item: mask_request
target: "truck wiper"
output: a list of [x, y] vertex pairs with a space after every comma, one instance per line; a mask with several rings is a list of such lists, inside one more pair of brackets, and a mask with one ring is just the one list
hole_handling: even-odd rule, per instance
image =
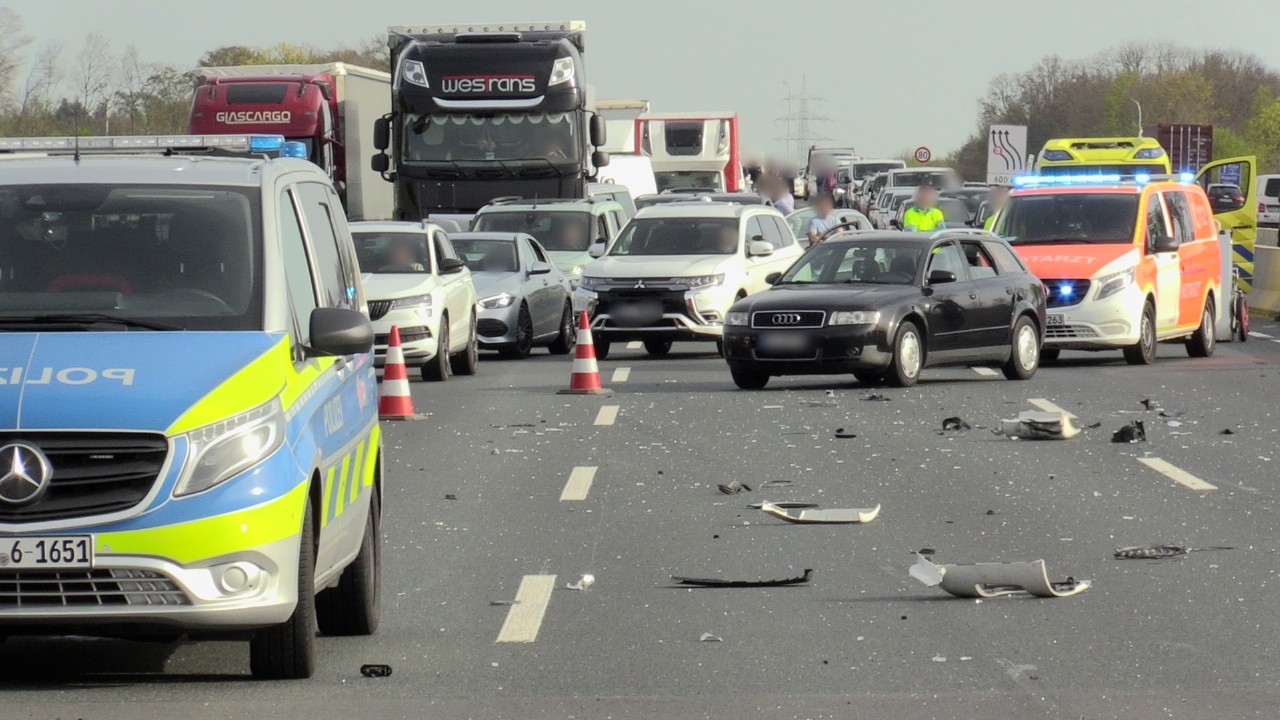
[[142, 329], [158, 331], [172, 331], [184, 329], [176, 326], [99, 313], [78, 313], [76, 314], [52, 314], [17, 316], [0, 316], [0, 327], [10, 327], [14, 326], [25, 327], [33, 325], [42, 326], [76, 326], [84, 329], [107, 324], [117, 325], [125, 328]]

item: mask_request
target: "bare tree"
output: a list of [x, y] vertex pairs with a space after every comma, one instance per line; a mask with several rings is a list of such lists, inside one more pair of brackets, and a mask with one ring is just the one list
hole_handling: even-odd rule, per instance
[[91, 33], [86, 37], [84, 45], [76, 58], [76, 63], [71, 75], [75, 103], [99, 118], [102, 131], [109, 131], [107, 116], [109, 108], [108, 101], [111, 97], [116, 69], [116, 59], [112, 53], [109, 40], [101, 33]]
[[41, 47], [28, 70], [19, 98], [15, 114], [13, 132], [20, 135], [46, 131], [49, 129], [31, 125], [33, 118], [42, 118], [48, 115], [53, 104], [53, 94], [62, 78], [61, 59], [62, 45], [60, 41], [52, 40]]
[[7, 7], [0, 7], [0, 100], [7, 105], [12, 101], [14, 81], [24, 59], [23, 52], [32, 40], [23, 31], [23, 23], [21, 17], [15, 12]]

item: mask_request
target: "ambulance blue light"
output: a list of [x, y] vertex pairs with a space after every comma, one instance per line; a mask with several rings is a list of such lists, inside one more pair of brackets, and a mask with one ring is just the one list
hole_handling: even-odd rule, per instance
[[288, 141], [283, 143], [280, 154], [283, 157], [306, 159], [308, 155], [306, 145], [298, 141]]
[[1195, 182], [1196, 178], [1195, 173], [1187, 171], [1183, 171], [1179, 176], [1180, 181], [1185, 184], [1191, 184]]
[[285, 140], [283, 136], [279, 135], [254, 135], [250, 137], [249, 150], [253, 153], [265, 153], [280, 152], [285, 145]]
[[1073, 286], [1070, 284], [1063, 284], [1059, 286], [1059, 295], [1063, 297], [1069, 297], [1073, 294], [1074, 290]]
[[1137, 173], [1134, 177], [1135, 182], [1139, 184], [1145, 184], [1151, 181], [1151, 175], [1148, 173]]
[[1078, 175], [1039, 175], [1014, 177], [1013, 181], [1016, 186], [1049, 185], [1078, 185], [1101, 184], [1112, 184], [1122, 182], [1122, 177], [1118, 174], [1082, 174]]

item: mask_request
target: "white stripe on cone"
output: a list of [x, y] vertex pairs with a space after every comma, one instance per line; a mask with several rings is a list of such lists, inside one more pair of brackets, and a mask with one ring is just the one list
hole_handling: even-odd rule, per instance
[[400, 346], [387, 348], [385, 364], [404, 364], [403, 352]]
[[575, 358], [572, 370], [573, 374], [593, 374], [599, 372], [597, 363], [594, 358]]
[[395, 397], [406, 396], [410, 396], [410, 387], [407, 379], [400, 379], [396, 380], [384, 380], [382, 384], [383, 388], [383, 395]]

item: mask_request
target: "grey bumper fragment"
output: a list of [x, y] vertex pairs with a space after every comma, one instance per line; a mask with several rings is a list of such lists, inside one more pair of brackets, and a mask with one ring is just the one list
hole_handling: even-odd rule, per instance
[[869, 523], [877, 517], [880, 510], [880, 505], [866, 509], [802, 509], [789, 511], [773, 503], [763, 502], [760, 507], [762, 511], [775, 517], [792, 523], [807, 524], [846, 524]]
[[1082, 593], [1091, 586], [1091, 582], [1068, 577], [1065, 581], [1050, 582], [1043, 559], [1030, 562], [1010, 563], [937, 564], [919, 555], [919, 561], [910, 568], [910, 575], [929, 587], [937, 586], [957, 597], [972, 598], [991, 598], [1015, 595], [1028, 595], [1044, 598], [1070, 597]]

